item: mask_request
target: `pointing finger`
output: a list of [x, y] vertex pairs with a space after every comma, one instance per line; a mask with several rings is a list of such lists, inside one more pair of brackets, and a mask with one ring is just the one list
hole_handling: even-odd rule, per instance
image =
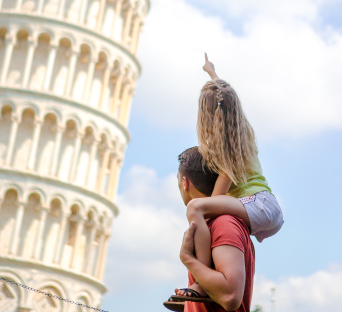
[[205, 54], [205, 59], [207, 63], [208, 61], [208, 57], [206, 52]]

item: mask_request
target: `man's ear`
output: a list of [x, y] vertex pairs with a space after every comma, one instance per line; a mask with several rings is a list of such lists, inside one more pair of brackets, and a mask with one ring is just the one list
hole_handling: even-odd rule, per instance
[[190, 181], [189, 180], [187, 177], [183, 176], [182, 179], [183, 191], [185, 192], [189, 192]]

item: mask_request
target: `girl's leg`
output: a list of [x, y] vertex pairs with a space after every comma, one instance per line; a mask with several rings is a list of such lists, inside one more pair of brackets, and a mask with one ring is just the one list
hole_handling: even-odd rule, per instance
[[[193, 220], [196, 224], [196, 229], [194, 238], [196, 258], [208, 267], [212, 267], [211, 242], [211, 236], [206, 221], [206, 219], [219, 217], [218, 216], [227, 214], [235, 216], [242, 219], [250, 229], [250, 222], [246, 211], [242, 203], [237, 199], [233, 197], [225, 195], [220, 195], [211, 197], [197, 198], [190, 201], [187, 206], [187, 217], [190, 224]], [[204, 297], [205, 293], [197, 283], [189, 287], [197, 291]], [[185, 291], [179, 291], [178, 295], [185, 295]]]
[[242, 219], [250, 229], [250, 222], [246, 211], [242, 203], [236, 198], [225, 195], [221, 195], [212, 197], [198, 198], [194, 199], [188, 203], [187, 210], [187, 217], [190, 224], [193, 220], [196, 224], [196, 230], [194, 238], [196, 258], [209, 267], [211, 267], [211, 236], [205, 219], [219, 217], [217, 216], [228, 214]]

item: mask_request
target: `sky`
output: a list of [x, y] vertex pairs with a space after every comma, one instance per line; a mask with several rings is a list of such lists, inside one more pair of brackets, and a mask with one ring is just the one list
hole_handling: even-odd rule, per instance
[[179, 193], [176, 177], [178, 167], [177, 156], [186, 148], [197, 145], [196, 124], [198, 99], [201, 88], [209, 78], [202, 70], [205, 51], [215, 66], [219, 77], [228, 81], [238, 93], [247, 116], [257, 135], [260, 159], [264, 174], [283, 209], [285, 224], [279, 233], [260, 244], [253, 238], [256, 251], [256, 271], [252, 306], [261, 305], [265, 312], [271, 312], [271, 288], [276, 287], [276, 311], [312, 312], [341, 311], [342, 285], [342, 257], [340, 223], [342, 216], [342, 204], [339, 196], [341, 187], [342, 120], [341, 89], [342, 67], [342, 0], [238, 0], [153, 0], [140, 41], [138, 57], [143, 69], [133, 102], [129, 128], [131, 136], [120, 178], [118, 201], [120, 216], [114, 220], [105, 276], [108, 291], [103, 300], [103, 310], [126, 312], [137, 310], [144, 312], [166, 311], [162, 304], [173, 292], [174, 288], [188, 285], [186, 271], [178, 256], [183, 233], [187, 229], [186, 210]]

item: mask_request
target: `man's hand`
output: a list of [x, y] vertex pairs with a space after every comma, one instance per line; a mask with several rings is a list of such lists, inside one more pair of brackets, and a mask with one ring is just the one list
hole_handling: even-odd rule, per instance
[[213, 63], [208, 60], [208, 57], [206, 52], [205, 55], [205, 65], [203, 66], [203, 70], [207, 72], [210, 76], [213, 79], [211, 80], [218, 79], [218, 77], [215, 72], [215, 68]]
[[189, 227], [189, 228], [184, 234], [183, 240], [180, 252], [180, 258], [184, 265], [189, 259], [194, 258], [195, 258], [194, 251], [195, 253], [194, 244], [194, 235], [196, 228], [196, 224], [192, 221]]

